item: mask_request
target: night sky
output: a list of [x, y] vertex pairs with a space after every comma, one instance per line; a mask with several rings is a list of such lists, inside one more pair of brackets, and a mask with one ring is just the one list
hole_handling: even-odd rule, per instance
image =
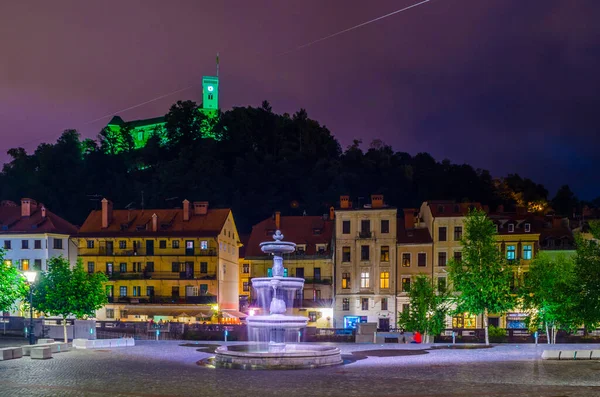
[[177, 99], [201, 100], [201, 76], [215, 74], [215, 54], [220, 51], [221, 107], [224, 111], [234, 106], [258, 106], [266, 98], [278, 113], [307, 109], [309, 116], [326, 125], [345, 148], [355, 138], [361, 138], [366, 149], [373, 138], [380, 138], [398, 151], [430, 153], [435, 157], [490, 170], [495, 177], [517, 172], [547, 186], [552, 196], [560, 185], [568, 183], [580, 198], [589, 199], [600, 196], [600, 26], [600, 0], [436, 0], [347, 33], [285, 54], [301, 45], [415, 3], [421, 0], [380, 0], [374, 1], [324, 0], [154, 1], [138, 0], [90, 2], [78, 1], [3, 1], [0, 5], [0, 151], [21, 145], [31, 152], [41, 142], [53, 142], [65, 128], [77, 128], [84, 137], [94, 137], [110, 118], [88, 122], [189, 85], [194, 88], [119, 114], [126, 120], [164, 115]]

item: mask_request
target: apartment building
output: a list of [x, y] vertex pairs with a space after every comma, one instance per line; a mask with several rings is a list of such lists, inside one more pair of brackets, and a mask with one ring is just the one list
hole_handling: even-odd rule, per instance
[[335, 295], [334, 326], [340, 328], [355, 328], [358, 322], [375, 322], [381, 330], [393, 328], [397, 322], [396, 291], [396, 257], [397, 209], [387, 206], [382, 195], [372, 195], [370, 204], [355, 207], [348, 196], [340, 196], [340, 207], [335, 212]]

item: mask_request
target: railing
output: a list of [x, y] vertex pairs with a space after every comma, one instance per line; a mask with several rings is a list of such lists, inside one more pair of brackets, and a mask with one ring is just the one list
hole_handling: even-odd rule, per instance
[[109, 303], [138, 304], [212, 304], [217, 303], [217, 297], [215, 296], [202, 295], [198, 296], [161, 296], [155, 295], [153, 296], [142, 296], [138, 297], [128, 296], [120, 296], [108, 297]]
[[328, 285], [332, 285], [332, 278], [326, 277], [324, 278], [306, 278], [305, 281], [305, 285], [308, 284], [317, 284]]
[[372, 231], [361, 231], [358, 233], [358, 237], [361, 238], [372, 238], [374, 234], [373, 233]]
[[217, 252], [216, 249], [210, 249], [204, 250], [200, 249], [188, 250], [184, 248], [179, 248], [175, 249], [171, 248], [154, 248], [153, 252], [149, 252], [145, 249], [135, 249], [137, 250], [116, 249], [110, 250], [103, 247], [96, 249], [90, 249], [82, 248], [79, 255], [82, 256], [217, 256]]
[[184, 271], [182, 272], [119, 272], [105, 273], [110, 280], [141, 280], [145, 279], [168, 280], [216, 280], [217, 277], [215, 273], [205, 273], [197, 272], [189, 273]]

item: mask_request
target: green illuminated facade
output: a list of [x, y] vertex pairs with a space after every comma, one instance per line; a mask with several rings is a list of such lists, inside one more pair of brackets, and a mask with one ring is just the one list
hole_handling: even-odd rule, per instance
[[[136, 149], [144, 147], [151, 136], [155, 134], [161, 137], [162, 144], [166, 143], [165, 116], [159, 117], [129, 121], [125, 121], [119, 116], [114, 116], [106, 126], [111, 133], [118, 133], [126, 123], [131, 129]], [[214, 76], [204, 76], [202, 80], [203, 93], [202, 100], [202, 107], [199, 109], [207, 119], [203, 123], [201, 130], [203, 138], [210, 138], [215, 139], [214, 128], [218, 120], [218, 114], [219, 106], [218, 102], [219, 94], [219, 78]]]

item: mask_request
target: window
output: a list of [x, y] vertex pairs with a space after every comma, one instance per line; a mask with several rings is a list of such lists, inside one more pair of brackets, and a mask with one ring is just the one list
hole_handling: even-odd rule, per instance
[[315, 311], [310, 311], [308, 315], [309, 322], [316, 322], [317, 320], [317, 312]]
[[402, 280], [402, 292], [408, 292], [410, 291], [411, 281], [410, 277], [403, 277]]
[[351, 274], [349, 273], [342, 273], [342, 289], [347, 289], [351, 288]]
[[438, 277], [438, 292], [442, 293], [446, 291], [447, 283], [447, 281], [445, 277]]
[[368, 261], [369, 259], [369, 246], [364, 245], [362, 246], [361, 247], [361, 260], [364, 261]]
[[350, 262], [351, 260], [351, 251], [350, 247], [343, 247], [342, 250], [342, 262]]
[[382, 234], [386, 234], [389, 233], [389, 220], [381, 220], [381, 232]]
[[34, 270], [41, 271], [42, 267], [42, 260], [40, 259], [35, 259], [34, 262]]
[[386, 298], [382, 298], [381, 301], [381, 310], [388, 310], [388, 299]]
[[462, 238], [462, 227], [460, 226], [455, 226], [454, 229], [454, 240], [456, 241], [460, 241]]
[[[142, 263], [140, 262], [133, 262], [132, 267], [132, 271], [140, 273], [142, 270]], [[153, 267], [153, 262], [152, 265]]]
[[462, 262], [462, 253], [461, 251], [457, 251], [455, 252], [454, 253], [454, 260], [459, 263]]
[[426, 265], [426, 253], [418, 253], [418, 266], [421, 267], [425, 267]]
[[361, 298], [361, 306], [362, 310], [368, 310], [369, 308], [369, 298]]
[[22, 249], [28, 249], [29, 247], [28, 240], [22, 240]]
[[180, 263], [178, 262], [172, 262], [172, 270], [170, 270], [174, 273], [179, 272], [180, 270]]
[[126, 273], [127, 271], [127, 264], [125, 263], [120, 263], [119, 271], [122, 273]]
[[411, 254], [409, 253], [402, 253], [402, 266], [405, 267], [410, 267], [411, 261]]
[[364, 270], [364, 268], [361, 272], [361, 288], [369, 288], [370, 286], [370, 275], [368, 270]]
[[200, 242], [200, 246], [201, 250], [207, 250], [208, 248], [208, 241], [204, 240]]
[[345, 311], [349, 311], [350, 309], [350, 300], [349, 298], [345, 298], [343, 299], [342, 310]]
[[106, 317], [109, 318], [114, 318], [114, 309], [111, 309], [107, 308], [106, 311]]
[[314, 277], [312, 277], [316, 280], [321, 280], [321, 268], [319, 267], [315, 267], [314, 270]]
[[120, 286], [119, 292], [120, 290], [120, 296], [122, 297], [126, 297], [127, 295], [127, 286]]
[[135, 297], [139, 297], [141, 294], [141, 287], [139, 286], [133, 286], [133, 296]]
[[[144, 270], [146, 272], [154, 272], [154, 262], [146, 262], [146, 266]], [[141, 262], [140, 265], [141, 267]]]
[[528, 260], [532, 259], [532, 245], [524, 245], [523, 248], [523, 259]]
[[125, 249], [127, 248], [127, 244], [125, 240], [120, 240], [119, 243], [119, 249]]
[[389, 271], [382, 271], [380, 274], [380, 288], [383, 289], [389, 289], [390, 274]]
[[446, 252], [439, 252], [438, 255], [438, 266], [442, 267], [446, 266], [447, 258]]
[[88, 273], [93, 274], [95, 271], [95, 263], [93, 262], [88, 262]]
[[107, 264], [106, 262], [106, 274], [110, 276], [112, 276], [113, 272], [113, 264], [112, 262], [108, 262]]
[[297, 255], [305, 255], [306, 249], [306, 245], [302, 244], [300, 244], [296, 246], [296, 251]]
[[34, 249], [41, 249], [41, 240], [34, 240]]
[[242, 273], [247, 274], [249, 274], [249, 269], [250, 265], [248, 263], [244, 263], [242, 267]]
[[526, 232], [530, 232], [531, 230], [531, 225], [529, 223], [525, 223], [524, 227], [524, 231]]
[[381, 249], [381, 261], [384, 262], [389, 262], [389, 246], [382, 246]]
[[165, 240], [159, 240], [159, 248], [162, 249], [166, 249], [167, 245], [167, 241]]
[[29, 270], [29, 260], [27, 259], [22, 259], [21, 264], [21, 268], [19, 269], [25, 271]]
[[9, 240], [4, 240], [4, 249], [11, 249], [11, 241]]
[[516, 246], [514, 245], [508, 245], [507, 247], [506, 258], [509, 260], [515, 260], [516, 258]]
[[249, 290], [249, 283], [248, 281], [244, 281], [243, 284], [243, 290], [244, 292], [248, 292]]
[[[207, 262], [200, 262], [200, 272], [203, 273], [208, 273], [208, 266]], [[245, 266], [248, 266], [248, 264], [245, 264]], [[247, 273], [249, 272], [244, 272]]]
[[63, 240], [61, 239], [54, 238], [53, 241], [53, 248], [56, 249], [63, 249]]
[[508, 227], [508, 231], [509, 233], [513, 233], [514, 231], [514, 224], [509, 224]]
[[439, 241], [447, 241], [447, 228], [445, 227], [439, 227], [438, 230], [438, 237]]
[[179, 286], [172, 286], [172, 290], [171, 295], [173, 297], [179, 297], [180, 295]]
[[361, 220], [361, 232], [363, 235], [367, 235], [370, 234], [371, 229], [370, 226], [370, 220], [366, 219], [368, 220]]
[[350, 234], [351, 232], [351, 224], [349, 220], [344, 220], [342, 223], [342, 234]]
[[180, 241], [178, 240], [173, 240], [172, 243], [172, 247], [173, 249], [177, 249], [180, 248]]
[[112, 285], [106, 285], [106, 296], [112, 298], [114, 295], [114, 286]]
[[154, 286], [147, 286], [146, 289], [146, 296], [153, 297], [154, 295]]

